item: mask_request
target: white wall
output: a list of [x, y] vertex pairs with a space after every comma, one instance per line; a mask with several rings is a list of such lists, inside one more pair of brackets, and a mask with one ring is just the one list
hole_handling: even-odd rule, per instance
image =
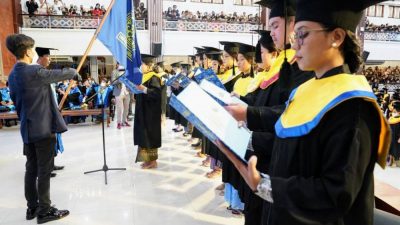
[[226, 15], [230, 13], [236, 12], [240, 13], [239, 15], [246, 11], [246, 15], [252, 14], [259, 13], [259, 9], [258, 5], [256, 6], [245, 6], [235, 5], [233, 4], [234, 0], [224, 0], [224, 4], [220, 4], [204, 3], [191, 2], [191, 0], [186, 0], [186, 2], [179, 2], [167, 0], [163, 0], [163, 10], [165, 11], [169, 8], [167, 7], [172, 7], [173, 5], [177, 5], [178, 10], [181, 12], [187, 10], [194, 12], [198, 11], [212, 13], [210, 12], [215, 11], [215, 13], [219, 13], [223, 10]]
[[[223, 48], [219, 45], [219, 41], [236, 41], [255, 45], [259, 37], [255, 34], [243, 33], [202, 32], [172, 31], [163, 31], [163, 44], [162, 46], [163, 54], [167, 56], [173, 56], [192, 55], [194, 52], [193, 46], [209, 46], [219, 48]], [[95, 30], [83, 29], [78, 30], [62, 29], [49, 29], [23, 28], [20, 32], [34, 38], [37, 46], [56, 48], [60, 50], [55, 54], [59, 55], [78, 56], [83, 55], [86, 48]], [[370, 51], [369, 60], [389, 60], [396, 61], [400, 60], [400, 42], [385, 42], [364, 40], [365, 50]], [[150, 39], [148, 31], [138, 31], [138, 40], [141, 53], [150, 53]], [[104, 46], [103, 44], [96, 40], [89, 55], [92, 56], [106, 56], [111, 54]]]
[[385, 60], [396, 61], [400, 60], [400, 44], [399, 42], [395, 42], [377, 41], [365, 40], [364, 43], [364, 48], [365, 50], [370, 52], [370, 54], [368, 58], [368, 60]]
[[219, 45], [219, 41], [230, 41], [239, 42], [256, 45], [258, 40], [258, 36], [254, 34], [246, 33], [232, 33], [212, 32], [208, 32], [168, 31], [163, 31], [163, 54], [166, 55], [178, 56], [185, 55], [194, 55], [194, 47], [206, 46], [219, 48], [222, 49], [222, 46]]
[[400, 25], [400, 19], [389, 18], [389, 6], [400, 6], [400, 1], [387, 1], [379, 5], [384, 5], [384, 13], [383, 17], [367, 17], [370, 22], [376, 25], [386, 24], [387, 23], [391, 25]]
[[[57, 55], [78, 56], [83, 55], [95, 31], [94, 29], [81, 29], [77, 30], [63, 29], [46, 29], [26, 28], [22, 28], [21, 33], [25, 34], [32, 37], [36, 41], [35, 46], [49, 47], [59, 49], [56, 53]], [[149, 32], [140, 30], [137, 34], [139, 43], [140, 49], [142, 53], [150, 53]], [[93, 56], [112, 55], [100, 41], [96, 40], [88, 56]]]

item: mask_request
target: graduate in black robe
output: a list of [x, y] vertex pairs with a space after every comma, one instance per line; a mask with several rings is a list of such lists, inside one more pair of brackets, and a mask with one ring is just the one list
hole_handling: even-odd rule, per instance
[[134, 124], [134, 145], [138, 145], [138, 150], [136, 162], [143, 162], [141, 165], [143, 169], [157, 168], [158, 150], [161, 146], [161, 80], [152, 70], [155, 57], [150, 55], [142, 55], [142, 62], [143, 79], [142, 84], [137, 86], [138, 89], [143, 91], [144, 93], [136, 95], [136, 100]]
[[392, 107], [393, 109], [391, 117], [389, 118], [389, 122], [392, 133], [392, 139], [389, 152], [389, 160], [388, 164], [389, 166], [400, 167], [400, 142], [399, 144], [400, 138], [400, 101], [396, 101], [392, 102]]
[[162, 120], [165, 121], [167, 108], [167, 86], [165, 83], [165, 82], [168, 78], [168, 74], [165, 73], [165, 66], [163, 61], [161, 61], [156, 64], [154, 68], [154, 72], [156, 72], [161, 81], [161, 104], [162, 116]]
[[[197, 52], [192, 59], [193, 65], [193, 70], [189, 76], [190, 79], [194, 80], [194, 74], [197, 69], [203, 68], [203, 53], [204, 49], [196, 47], [195, 48]], [[192, 138], [197, 139], [197, 142], [196, 142], [190, 145], [193, 147], [200, 147], [203, 136], [199, 130], [195, 127], [194, 126], [192, 134]]]
[[[178, 112], [171, 106], [170, 107], [170, 112], [171, 114], [170, 119], [174, 120], [175, 122], [176, 127], [172, 129], [175, 132], [179, 132], [183, 131], [183, 126], [184, 128], [187, 124], [187, 120]], [[175, 75], [176, 76], [177, 76], [183, 73], [182, 63], [181, 61], [170, 64]], [[183, 87], [180, 86], [178, 81], [176, 81], [172, 86], [171, 88], [172, 92], [175, 96], [179, 95], [183, 90]]]
[[[311, 69], [315, 71], [316, 77], [299, 86], [296, 92], [292, 92], [287, 107], [275, 126], [276, 137], [273, 149], [266, 149], [272, 156], [268, 173], [261, 176], [256, 167], [258, 157], [252, 156], [247, 167], [220, 143], [218, 145], [239, 170], [251, 188], [264, 199], [263, 218], [262, 224], [274, 225], [279, 224], [302, 225], [309, 224], [364, 224], [373, 225], [374, 189], [373, 171], [376, 162], [384, 168], [390, 140], [389, 127], [380, 110], [373, 93], [365, 77], [352, 75], [358, 68], [361, 62], [359, 58], [360, 52], [352, 36], [364, 9], [373, 3], [364, 1], [350, 2], [299, 0], [296, 17], [296, 41], [294, 48], [297, 52], [299, 68], [304, 69]], [[348, 20], [341, 20], [345, 15]], [[313, 43], [321, 43], [318, 47]], [[342, 51], [348, 52], [345, 56]]]

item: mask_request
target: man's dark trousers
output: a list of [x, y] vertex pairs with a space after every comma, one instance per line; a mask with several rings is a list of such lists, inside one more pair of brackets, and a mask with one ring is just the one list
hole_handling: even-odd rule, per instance
[[50, 195], [50, 175], [53, 169], [56, 139], [55, 136], [54, 136], [32, 143], [24, 144], [24, 153], [27, 157], [25, 177], [25, 196], [28, 203], [28, 208], [34, 208], [38, 207], [37, 213], [41, 215], [46, 214], [49, 210], [51, 204]]

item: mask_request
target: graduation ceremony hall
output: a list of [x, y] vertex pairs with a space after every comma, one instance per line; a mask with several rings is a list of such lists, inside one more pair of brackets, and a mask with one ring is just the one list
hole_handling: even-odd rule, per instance
[[400, 0], [71, 0], [0, 0], [0, 14], [3, 24], [0, 34], [0, 185], [0, 225], [50, 224], [59, 225], [367, 225], [400, 225], [400, 54]]

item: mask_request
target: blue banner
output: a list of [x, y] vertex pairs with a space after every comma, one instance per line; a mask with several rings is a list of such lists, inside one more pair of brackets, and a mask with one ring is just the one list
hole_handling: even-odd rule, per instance
[[134, 13], [134, 9], [132, 6], [132, 0], [115, 0], [115, 2], [99, 33], [98, 38], [110, 51], [115, 58], [126, 70], [126, 75], [128, 79], [136, 85], [140, 85], [142, 81], [141, 61], [140, 52], [137, 40]]

